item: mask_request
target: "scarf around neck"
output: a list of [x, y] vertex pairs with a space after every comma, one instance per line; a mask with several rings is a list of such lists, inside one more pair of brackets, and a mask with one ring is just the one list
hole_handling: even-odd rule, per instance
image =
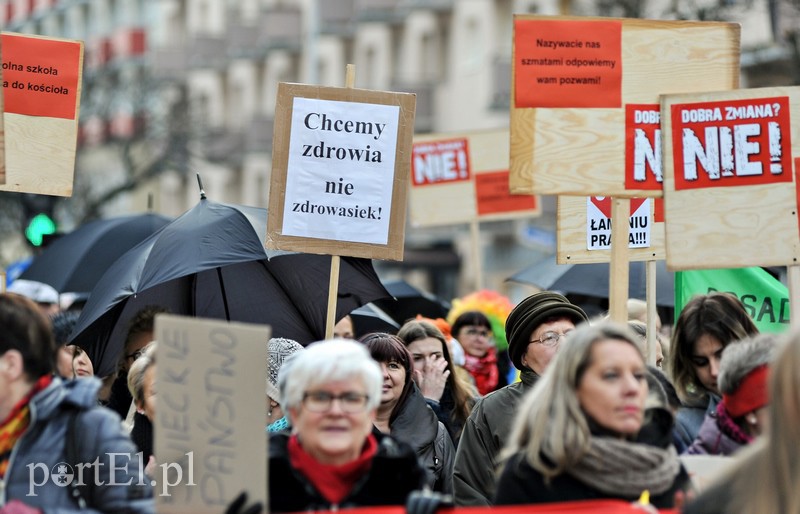
[[483, 396], [495, 390], [499, 381], [499, 373], [497, 363], [496, 350], [490, 347], [486, 354], [482, 357], [477, 357], [467, 354], [465, 356], [465, 361], [464, 368], [474, 377], [476, 387], [480, 395]]
[[52, 375], [45, 375], [38, 380], [28, 394], [14, 406], [7, 416], [0, 424], [0, 478], [4, 478], [8, 467], [11, 453], [18, 440], [27, 429], [30, 423], [30, 401], [33, 396], [44, 389], [52, 382]]
[[674, 481], [680, 470], [680, 463], [675, 448], [671, 445], [665, 449], [649, 445], [610, 437], [592, 436], [589, 450], [578, 463], [566, 471], [582, 482], [603, 492], [617, 497], [636, 498], [645, 490], [649, 490], [652, 495], [658, 495], [667, 492], [673, 485]]

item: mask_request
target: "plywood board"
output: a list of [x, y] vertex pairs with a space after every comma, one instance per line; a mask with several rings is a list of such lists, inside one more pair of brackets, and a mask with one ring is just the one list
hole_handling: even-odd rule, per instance
[[[556, 260], [558, 264], [575, 264], [611, 262], [611, 248], [597, 249], [600, 245], [589, 245], [589, 237], [600, 231], [592, 230], [593, 219], [587, 214], [587, 197], [567, 196], [559, 196], [557, 200], [557, 249]], [[665, 260], [665, 226], [663, 214], [663, 204], [661, 199], [650, 199], [649, 217], [644, 222], [651, 225], [645, 247], [629, 247], [628, 253], [629, 261]], [[641, 217], [637, 217], [632, 223], [641, 228]], [[629, 227], [629, 231], [635, 235], [637, 229]], [[610, 229], [601, 232], [610, 234]]]
[[671, 270], [796, 265], [800, 256], [800, 228], [798, 224], [798, 159], [800, 152], [800, 87], [778, 87], [723, 92], [664, 96], [661, 105], [664, 147], [663, 151], [667, 265]]
[[[6, 165], [5, 164], [5, 141], [3, 117], [4, 116], [0, 115], [0, 185], [5, 184]], [[4, 113], [4, 97], [3, 90], [0, 88], [0, 113]], [[0, 57], [2, 54], [2, 38], [0, 38]], [[2, 83], [2, 70], [0, 70], [0, 83]], [[3, 289], [4, 291], [5, 278], [3, 276]]]
[[[648, 181], [633, 181], [634, 124], [627, 121], [634, 107], [658, 109], [659, 94], [736, 89], [739, 81], [740, 25], [731, 23], [550, 16], [516, 15], [511, 100], [511, 189], [514, 193], [628, 197], [663, 196], [654, 170], [648, 170]], [[582, 45], [582, 47], [556, 50], [547, 45]], [[560, 84], [561, 79], [591, 82], [587, 84]], [[587, 66], [568, 65], [571, 58], [579, 60]], [[552, 57], [563, 58], [561, 65]], [[653, 135], [650, 144], [657, 148]], [[547, 94], [536, 96], [538, 89]]]
[[402, 260], [403, 252], [407, 194], [416, 98], [414, 94], [279, 83], [273, 142], [273, 166], [270, 189], [267, 248], [333, 255]]
[[265, 385], [267, 374], [267, 349], [271, 331], [269, 326], [248, 324], [170, 315], [158, 315], [155, 321], [155, 335], [158, 342], [156, 367], [158, 402], [154, 423], [155, 453], [158, 457], [154, 489], [157, 511], [161, 513], [181, 513], [186, 512], [221, 513], [242, 491], [247, 491], [249, 501], [267, 505], [267, 454], [264, 430], [266, 417]]
[[0, 191], [24, 192], [60, 196], [71, 196], [72, 192], [77, 145], [78, 125], [84, 45], [78, 41], [8, 33], [2, 33], [3, 84], [4, 100], [3, 120], [5, 141], [5, 184], [0, 186]]
[[535, 195], [510, 195], [508, 181], [508, 161], [509, 129], [489, 131], [440, 134], [428, 134], [414, 137], [412, 157], [409, 204], [410, 221], [412, 226], [419, 227], [522, 218], [539, 216], [541, 212], [540, 199]]

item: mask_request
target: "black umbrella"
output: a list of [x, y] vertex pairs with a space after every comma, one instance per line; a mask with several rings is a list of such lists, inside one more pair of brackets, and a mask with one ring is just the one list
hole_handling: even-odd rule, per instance
[[[551, 256], [511, 276], [506, 280], [533, 285], [544, 290], [559, 291], [566, 295], [581, 295], [599, 298], [608, 298], [609, 290], [609, 263], [575, 264], [556, 264], [555, 257]], [[667, 270], [665, 261], [656, 261], [656, 302], [658, 306], [674, 307], [674, 274]], [[646, 267], [644, 261], [629, 262], [629, 298], [646, 299]]]
[[[71, 342], [86, 349], [93, 361], [97, 374], [103, 376], [112, 373], [123, 348], [128, 321], [143, 307], [155, 304], [169, 308], [172, 313], [271, 325], [273, 335], [294, 339], [303, 344], [322, 339], [325, 333], [330, 262], [329, 256], [276, 251], [267, 253], [264, 248], [267, 214], [265, 209], [216, 203], [202, 198], [199, 204], [123, 255], [112, 265], [93, 290], [71, 337]], [[370, 260], [345, 257], [341, 261], [337, 306], [337, 319], [369, 301], [389, 295], [375, 273]]]
[[399, 323], [394, 320], [373, 303], [369, 303], [350, 312], [350, 316], [353, 324], [354, 333], [356, 338], [372, 332], [383, 332], [392, 334], [396, 334], [400, 327]]
[[170, 222], [169, 218], [156, 214], [148, 213], [137, 215], [116, 217], [91, 221], [80, 226], [71, 232], [55, 240], [40, 254], [33, 259], [29, 267], [18, 278], [46, 283], [61, 293], [68, 292], [89, 293], [105, 271], [124, 253]]
[[398, 323], [402, 325], [408, 320], [414, 318], [419, 314], [433, 319], [446, 317], [450, 309], [450, 304], [429, 293], [416, 288], [402, 280], [384, 282], [384, 286], [393, 298], [388, 298], [374, 301], [373, 303]]

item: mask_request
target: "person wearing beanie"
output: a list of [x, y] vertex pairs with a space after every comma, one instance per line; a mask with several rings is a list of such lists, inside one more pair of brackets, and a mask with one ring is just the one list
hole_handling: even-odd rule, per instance
[[291, 427], [288, 418], [282, 410], [279, 403], [280, 395], [278, 387], [278, 376], [281, 369], [290, 359], [297, 352], [304, 349], [302, 345], [291, 339], [279, 338], [270, 338], [268, 345], [268, 375], [266, 383], [266, 392], [268, 405], [267, 422], [266, 430], [269, 432], [275, 432], [285, 430]]
[[766, 431], [767, 415], [766, 411], [769, 404], [767, 386], [770, 364], [773, 360], [776, 349], [776, 336], [772, 334], [762, 334], [725, 348], [720, 361], [720, 370], [718, 384], [722, 397], [715, 410], [706, 415], [696, 438], [684, 453], [692, 454], [731, 455]]
[[477, 402], [464, 427], [456, 454], [453, 479], [456, 506], [490, 506], [494, 497], [498, 454], [508, 439], [513, 419], [523, 395], [531, 389], [555, 355], [566, 334], [589, 319], [583, 310], [558, 293], [544, 291], [533, 294], [519, 303], [508, 316], [505, 327], [509, 356], [513, 364], [520, 372], [520, 381], [504, 387], [484, 397]]

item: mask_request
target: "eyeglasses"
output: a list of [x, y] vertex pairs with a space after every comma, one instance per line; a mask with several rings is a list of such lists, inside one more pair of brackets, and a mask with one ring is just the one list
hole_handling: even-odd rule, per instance
[[129, 354], [125, 355], [125, 359], [127, 360], [131, 360], [135, 361], [136, 360], [143, 355], [146, 350], [147, 347], [144, 347], [137, 350]]
[[491, 332], [484, 330], [474, 329], [470, 328], [465, 330], [465, 333], [470, 336], [483, 337], [488, 338], [491, 336]]
[[560, 342], [561, 338], [567, 337], [571, 332], [568, 332], [561, 334], [554, 332], [545, 332], [540, 339], [534, 339], [528, 342], [531, 343], [537, 343], [541, 344], [546, 347], [552, 347], [556, 345]]
[[354, 414], [363, 412], [366, 406], [368, 398], [367, 394], [362, 394], [351, 392], [347, 392], [339, 395], [335, 395], [324, 391], [316, 391], [314, 392], [306, 392], [303, 396], [303, 404], [310, 412], [323, 413], [328, 412], [331, 408], [334, 400], [338, 400], [342, 411], [349, 414]]

